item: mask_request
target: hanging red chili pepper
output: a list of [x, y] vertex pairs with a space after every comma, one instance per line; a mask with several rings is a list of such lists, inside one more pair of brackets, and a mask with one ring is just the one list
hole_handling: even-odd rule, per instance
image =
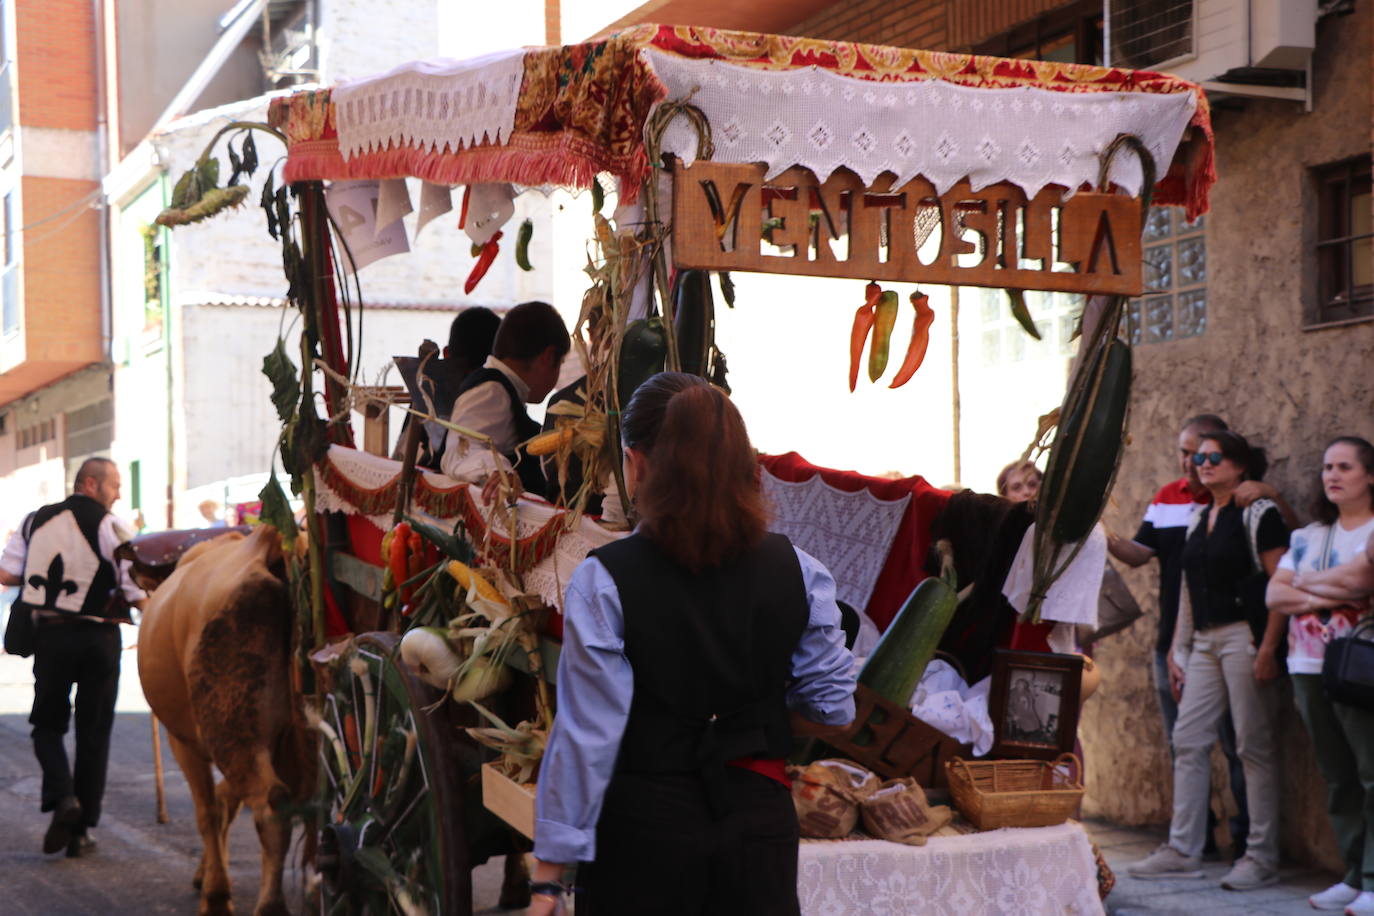
[[464, 230], [469, 210], [470, 185], [464, 187], [457, 229]]
[[464, 285], [465, 294], [471, 294], [488, 270], [495, 258], [499, 250], [498, 242], [502, 237], [502, 232], [498, 231], [483, 245], [476, 263]]
[[[392, 532], [387, 559], [392, 575], [394, 585], [399, 593], [403, 592], [402, 585], [409, 578], [407, 560], [409, 545], [410, 526], [405, 522], [400, 522]], [[400, 594], [400, 601], [404, 602], [406, 595]]]
[[875, 308], [882, 294], [881, 288], [874, 281], [866, 285], [865, 296], [866, 302], [856, 312], [851, 332], [850, 353], [849, 391], [855, 392], [863, 349], [875, 320]]
[[928, 304], [928, 297], [918, 291], [911, 294], [910, 299], [916, 311], [912, 337], [903, 362], [889, 387], [897, 388], [909, 381], [923, 362], [929, 343], [929, 330], [935, 316]]

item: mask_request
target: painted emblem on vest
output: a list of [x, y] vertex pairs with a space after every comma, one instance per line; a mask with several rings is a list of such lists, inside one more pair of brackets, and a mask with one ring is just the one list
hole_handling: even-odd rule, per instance
[[48, 569], [46, 578], [35, 575], [29, 577], [28, 584], [36, 589], [42, 589], [44, 593], [44, 602], [39, 606], [43, 609], [56, 609], [59, 597], [64, 594], [69, 595], [75, 594], [78, 588], [77, 582], [64, 579], [64, 560], [60, 553], [53, 557]]

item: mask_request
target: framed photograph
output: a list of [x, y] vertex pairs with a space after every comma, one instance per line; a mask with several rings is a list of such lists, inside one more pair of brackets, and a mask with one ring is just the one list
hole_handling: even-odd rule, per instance
[[997, 649], [995, 655], [989, 698], [989, 711], [996, 736], [989, 757], [1054, 759], [1064, 752], [1073, 752], [1079, 715], [1083, 657], [1079, 655], [1016, 651]]

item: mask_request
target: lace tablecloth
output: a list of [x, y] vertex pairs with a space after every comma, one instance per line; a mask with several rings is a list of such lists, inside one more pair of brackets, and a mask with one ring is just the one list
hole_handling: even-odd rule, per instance
[[849, 492], [830, 485], [819, 474], [798, 483], [780, 479], [764, 468], [760, 471], [763, 489], [774, 510], [771, 530], [786, 535], [794, 545], [821, 561], [835, 577], [837, 598], [861, 612], [866, 608], [878, 577], [885, 563], [898, 527], [911, 501], [909, 493], [893, 500], [881, 500], [865, 489]]
[[[936, 79], [911, 82], [874, 82], [813, 67], [766, 71], [719, 60], [690, 59], [652, 49], [643, 51], [675, 100], [689, 94], [711, 123], [717, 162], [767, 162], [770, 177], [796, 164], [807, 167], [822, 181], [838, 168], [849, 168], [868, 185], [883, 171], [895, 173], [894, 189], [922, 174], [942, 193], [967, 176], [975, 190], [1000, 181], [1013, 182], [1031, 198], [1048, 183], [1073, 188], [1098, 182], [1099, 156], [1121, 132], [1139, 137], [1164, 172], [1198, 104], [1192, 93], [1066, 92], [1034, 87], [976, 88]], [[696, 155], [696, 137], [683, 120], [669, 126], [662, 147], [690, 165]], [[1141, 190], [1143, 172], [1135, 156], [1118, 156], [1111, 165], [1110, 180], [1135, 197]]]
[[845, 842], [803, 841], [800, 845], [798, 891], [803, 916], [1056, 916], [1105, 913], [1098, 893], [1097, 868], [1088, 836], [1081, 826], [1071, 823], [1052, 827], [1002, 830], [958, 836], [935, 836], [922, 848], [875, 840]]

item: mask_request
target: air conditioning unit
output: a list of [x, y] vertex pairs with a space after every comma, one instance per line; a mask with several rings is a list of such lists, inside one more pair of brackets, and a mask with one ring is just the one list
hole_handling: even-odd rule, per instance
[[[1304, 93], [1304, 76], [1314, 50], [1318, 0], [1103, 0], [1111, 65], [1161, 71], [1203, 84], [1211, 91], [1303, 98], [1304, 94], [1291, 95], [1295, 88]], [[1287, 89], [1277, 94], [1270, 89]]]

